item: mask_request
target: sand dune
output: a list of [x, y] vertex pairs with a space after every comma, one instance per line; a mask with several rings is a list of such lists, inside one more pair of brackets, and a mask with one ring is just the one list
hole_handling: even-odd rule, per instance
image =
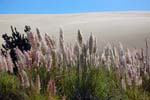
[[150, 38], [150, 12], [104, 12], [102, 13], [93, 13], [73, 14], [61, 14], [63, 15], [58, 14], [38, 15], [40, 14], [32, 15], [8, 15], [0, 15], [0, 34], [6, 33], [10, 33], [10, 25], [16, 26], [20, 32], [23, 32], [24, 26], [25, 25], [30, 25], [33, 31], [35, 31], [36, 26], [40, 29], [41, 33], [48, 33], [57, 38], [59, 32], [59, 28], [62, 27], [64, 31], [65, 39], [67, 41], [75, 42], [77, 35], [77, 30], [80, 29], [87, 40], [87, 37], [91, 32], [97, 37], [98, 41], [100, 47], [105, 45], [105, 44], [109, 42], [109, 43], [116, 44], [116, 42], [120, 41], [127, 46], [132, 47], [139, 47], [137, 48], [143, 47], [144, 42], [145, 38]]

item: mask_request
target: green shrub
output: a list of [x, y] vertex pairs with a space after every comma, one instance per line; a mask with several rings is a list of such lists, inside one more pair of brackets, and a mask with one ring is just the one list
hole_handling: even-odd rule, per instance
[[0, 73], [0, 100], [25, 100], [26, 95], [25, 94], [20, 88], [19, 81], [16, 76], [10, 75], [7, 73]]
[[[75, 69], [73, 69], [69, 71], [68, 74], [66, 74], [64, 78], [62, 83], [62, 87], [64, 92], [64, 94], [67, 98], [67, 100], [99, 100], [104, 99], [108, 100], [112, 97], [111, 96], [103, 94], [103, 88], [106, 89], [106, 81], [103, 82], [99, 80], [101, 79], [99, 75], [102, 75], [99, 72], [99, 70], [95, 69], [88, 70], [86, 73], [85, 71], [83, 76], [83, 72], [80, 72], [78, 76]], [[102, 77], [104, 78], [103, 75]], [[99, 95], [100, 94], [102, 95]]]

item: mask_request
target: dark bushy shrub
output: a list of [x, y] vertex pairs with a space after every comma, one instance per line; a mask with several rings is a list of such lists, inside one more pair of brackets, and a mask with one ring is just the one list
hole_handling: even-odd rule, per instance
[[[15, 53], [15, 48], [18, 47], [23, 53], [23, 51], [27, 51], [30, 50], [31, 46], [28, 41], [27, 37], [25, 36], [23, 35], [25, 34], [21, 34], [16, 30], [18, 29], [14, 28], [11, 26], [12, 35], [10, 36], [7, 35], [7, 33], [3, 34], [2, 37], [4, 39], [5, 43], [3, 44], [2, 45], [3, 49], [1, 49], [2, 53], [6, 56], [6, 53], [7, 55], [8, 51], [11, 51], [9, 52], [13, 62], [14, 66], [14, 74], [17, 74], [18, 70], [16, 62], [17, 60], [16, 51]], [[25, 30], [26, 28], [28, 26], [25, 26]]]

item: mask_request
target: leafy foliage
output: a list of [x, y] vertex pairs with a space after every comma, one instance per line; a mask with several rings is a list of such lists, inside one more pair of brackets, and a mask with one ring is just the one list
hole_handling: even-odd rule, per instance
[[23, 52], [23, 51], [27, 51], [30, 50], [31, 46], [28, 41], [27, 37], [26, 36], [25, 37], [23, 33], [22, 36], [17, 30], [16, 28], [13, 29], [12, 25], [11, 27], [12, 35], [10, 36], [6, 35], [8, 34], [6, 33], [2, 35], [3, 40], [4, 38], [5, 44], [2, 44], [3, 50], [2, 51], [5, 56], [7, 55], [5, 54], [9, 51], [10, 51], [10, 55], [12, 59], [13, 63], [15, 67], [14, 68], [14, 73], [17, 74], [17, 70], [18, 71], [16, 62], [17, 60], [17, 56], [15, 50], [16, 46], [17, 47]]
[[19, 85], [19, 81], [16, 76], [12, 75], [10, 75], [7, 73], [0, 73], [0, 92], [1, 90], [0, 95], [0, 100], [26, 100], [26, 96], [22, 89], [18, 86], [21, 86]]

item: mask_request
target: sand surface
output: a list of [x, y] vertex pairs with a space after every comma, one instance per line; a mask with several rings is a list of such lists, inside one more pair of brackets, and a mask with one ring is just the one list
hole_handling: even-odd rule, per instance
[[[11, 32], [10, 27], [10, 25], [16, 26], [19, 31], [23, 33], [24, 33], [23, 30], [25, 25], [30, 25], [34, 33], [37, 26], [40, 30], [42, 34], [47, 33], [53, 36], [58, 40], [59, 30], [60, 27], [62, 27], [64, 32], [65, 40], [66, 42], [70, 41], [75, 43], [77, 35], [77, 30], [79, 29], [83, 32], [83, 36], [87, 39], [91, 32], [97, 37], [98, 45], [100, 47], [104, 46], [107, 43], [115, 44], [119, 41], [120, 41], [126, 46], [131, 47], [135, 47], [139, 48], [144, 47], [145, 38], [150, 38], [150, 12], [103, 12], [99, 13], [92, 13], [72, 14], [52, 14], [42, 15], [38, 14], [34, 15], [29, 14], [27, 15], [16, 15], [18, 14], [12, 15], [8, 15], [10, 14], [4, 15], [0, 15], [0, 36], [4, 33], [9, 33]], [[0, 40], [2, 40], [1, 37]]]

